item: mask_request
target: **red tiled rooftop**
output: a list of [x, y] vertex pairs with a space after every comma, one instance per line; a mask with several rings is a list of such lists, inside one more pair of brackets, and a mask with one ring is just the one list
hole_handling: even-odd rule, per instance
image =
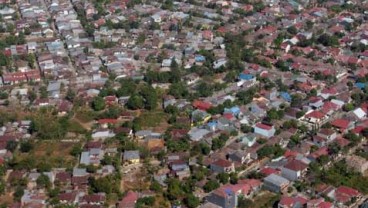
[[272, 128], [273, 127], [262, 123], [258, 123], [257, 122], [256, 127], [267, 130], [271, 130]]
[[198, 109], [206, 111], [207, 110], [212, 107], [212, 104], [207, 102], [197, 100], [193, 102], [193, 107], [197, 108]]
[[214, 165], [222, 167], [228, 167], [232, 165], [232, 162], [231, 162], [227, 160], [221, 159], [219, 159], [217, 160], [211, 164]]
[[350, 123], [351, 122], [345, 119], [337, 119], [331, 122], [332, 127], [333, 126], [341, 129], [347, 129]]
[[263, 168], [260, 172], [265, 175], [267, 176], [273, 174], [278, 174], [280, 171], [277, 170], [269, 167], [265, 167], [267, 168]]
[[293, 160], [291, 161], [284, 166], [285, 168], [296, 171], [300, 171], [304, 170], [309, 166], [304, 163], [298, 160]]
[[115, 124], [117, 121], [117, 119], [99, 119], [98, 122], [100, 124]]
[[304, 117], [308, 118], [312, 118], [321, 119], [325, 116], [325, 114], [319, 111], [313, 111], [309, 113]]

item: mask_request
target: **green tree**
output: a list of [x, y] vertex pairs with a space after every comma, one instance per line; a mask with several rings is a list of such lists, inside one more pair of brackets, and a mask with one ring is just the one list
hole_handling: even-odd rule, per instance
[[216, 177], [219, 181], [219, 182], [223, 184], [227, 184], [229, 181], [229, 174], [225, 173], [219, 173]]
[[173, 179], [169, 179], [168, 182], [167, 194], [166, 194], [169, 200], [176, 200], [180, 198], [185, 194], [183, 190], [182, 191], [181, 183], [178, 179], [172, 178]]
[[127, 105], [128, 108], [133, 110], [142, 109], [144, 106], [144, 101], [142, 96], [138, 94], [135, 94], [131, 96], [128, 101], [126, 105]]
[[152, 86], [148, 85], [146, 85], [146, 86], [142, 88], [140, 93], [142, 96], [144, 100], [145, 108], [148, 110], [154, 110], [157, 106], [158, 99], [156, 91]]
[[37, 179], [36, 181], [38, 186], [39, 187], [44, 188], [48, 188], [52, 185], [51, 184], [49, 177], [47, 175], [41, 174]]
[[199, 198], [195, 197], [191, 192], [190, 194], [188, 194], [184, 200], [185, 204], [189, 207], [187, 208], [195, 208], [199, 206], [200, 205], [200, 201]]
[[170, 85], [168, 93], [171, 95], [172, 95], [176, 98], [184, 98], [188, 96], [189, 94], [188, 90], [184, 83], [182, 82], [177, 82], [179, 83], [174, 83]]
[[24, 194], [24, 188], [19, 186], [15, 189], [15, 192], [13, 194], [15, 202], [16, 201], [20, 201], [21, 198]]
[[11, 140], [7, 142], [6, 145], [6, 149], [9, 151], [14, 152], [18, 145], [18, 142], [14, 141], [15, 140]]
[[204, 186], [203, 188], [206, 193], [208, 193], [220, 187], [220, 185], [217, 181], [213, 180], [209, 180]]
[[29, 141], [23, 141], [25, 142], [21, 142], [20, 145], [20, 151], [25, 153], [26, 152], [30, 152], [33, 148], [33, 144]]
[[48, 95], [47, 88], [45, 86], [41, 86], [43, 87], [40, 87], [39, 92], [40, 90], [40, 98], [44, 99], [48, 97]]
[[92, 108], [96, 111], [100, 111], [104, 109], [105, 107], [105, 102], [103, 98], [98, 96], [94, 98], [92, 102]]
[[66, 97], [65, 98], [70, 101], [72, 102], [72, 100], [73, 102], [76, 95], [75, 91], [70, 88], [69, 88], [66, 94]]

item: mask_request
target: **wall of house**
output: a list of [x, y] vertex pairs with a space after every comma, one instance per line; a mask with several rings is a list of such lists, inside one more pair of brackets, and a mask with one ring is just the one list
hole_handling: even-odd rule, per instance
[[207, 198], [208, 201], [219, 206], [223, 208], [235, 208], [237, 205], [237, 198], [233, 192], [231, 195], [226, 195], [228, 196], [224, 198], [219, 196], [215, 194], [212, 194], [208, 197]]
[[281, 191], [280, 187], [274, 184], [267, 181], [265, 181], [263, 185], [264, 188], [270, 191], [278, 193]]
[[275, 132], [275, 129], [267, 130], [261, 128], [255, 127], [254, 130], [254, 132], [268, 138], [273, 136]]
[[222, 167], [215, 165], [211, 165], [211, 170], [218, 173], [224, 173], [225, 171], [226, 170]]
[[287, 179], [292, 181], [296, 181], [300, 176], [300, 172], [298, 171], [291, 170], [286, 168], [282, 168], [282, 171], [281, 172], [283, 177]]

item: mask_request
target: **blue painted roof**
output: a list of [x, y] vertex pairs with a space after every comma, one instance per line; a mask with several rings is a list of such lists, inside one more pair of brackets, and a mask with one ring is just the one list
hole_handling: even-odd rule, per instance
[[361, 89], [364, 89], [366, 85], [367, 84], [360, 82], [358, 82], [354, 85], [357, 87]]
[[254, 78], [255, 77], [251, 74], [247, 74], [241, 73], [239, 76], [240, 79], [245, 80], [250, 80]]
[[280, 96], [287, 101], [291, 101], [291, 97], [289, 93], [287, 92], [282, 92], [281, 91]]
[[217, 121], [212, 121], [210, 122], [209, 122], [206, 124], [210, 127], [218, 126], [217, 125]]
[[196, 55], [195, 57], [195, 61], [200, 62], [202, 62], [206, 60], [206, 58], [204, 56], [200, 55]]
[[224, 110], [225, 114], [227, 112], [234, 114], [232, 115], [236, 115], [240, 113], [240, 108], [238, 106], [234, 106], [230, 108], [225, 108]]

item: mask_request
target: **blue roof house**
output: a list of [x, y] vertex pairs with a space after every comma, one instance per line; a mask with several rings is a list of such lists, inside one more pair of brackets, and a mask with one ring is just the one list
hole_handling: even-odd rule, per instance
[[207, 125], [208, 129], [212, 131], [215, 131], [217, 127], [218, 124], [217, 121], [210, 121], [212, 122], [208, 122]]
[[357, 82], [355, 85], [356, 87], [360, 89], [364, 89], [366, 85], [366, 84], [361, 82]]
[[224, 111], [224, 113], [231, 113], [235, 116], [238, 116], [240, 113], [240, 108], [238, 106], [234, 106], [230, 108], [225, 108]]
[[195, 61], [198, 62], [205, 62], [206, 58], [204, 56], [200, 55], [196, 55], [195, 57]]
[[251, 74], [246, 74], [242, 73], [239, 75], [239, 79], [242, 80], [250, 80], [254, 79], [254, 76]]
[[292, 99], [289, 93], [287, 92], [281, 92], [280, 94], [281, 98], [282, 98], [288, 102], [291, 102]]

